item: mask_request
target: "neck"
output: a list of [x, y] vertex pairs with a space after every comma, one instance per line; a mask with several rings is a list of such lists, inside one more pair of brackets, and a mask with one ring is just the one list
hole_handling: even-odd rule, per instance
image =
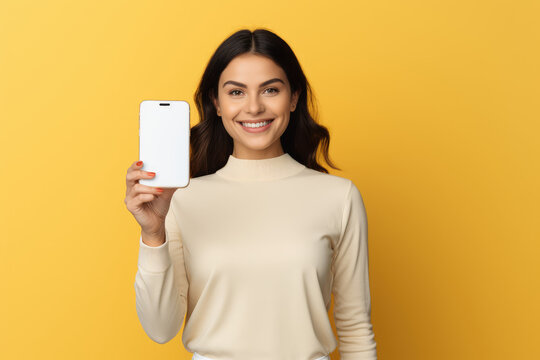
[[243, 147], [237, 146], [235, 145], [233, 149], [232, 156], [238, 159], [247, 159], [258, 160], [277, 157], [284, 154], [283, 148], [279, 142], [275, 142], [277, 146], [275, 146], [262, 150], [257, 150], [247, 149]]
[[306, 167], [298, 162], [287, 153], [284, 153], [280, 155], [268, 158], [256, 159], [247, 159], [239, 158], [231, 154], [225, 166], [218, 170], [216, 174], [226, 179], [243, 182], [276, 180], [291, 176], [298, 173]]

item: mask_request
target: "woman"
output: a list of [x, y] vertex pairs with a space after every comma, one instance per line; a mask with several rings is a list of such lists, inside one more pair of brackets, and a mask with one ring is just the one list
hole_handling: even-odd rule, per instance
[[[135, 283], [137, 315], [149, 338], [159, 343], [166, 343], [178, 334], [185, 316], [182, 342], [196, 360], [329, 360], [329, 355], [338, 345], [342, 360], [376, 359], [376, 345], [372, 329], [368, 266], [367, 219], [361, 194], [351, 180], [329, 174], [315, 159], [320, 144], [326, 161], [331, 165], [328, 155], [329, 136], [327, 129], [314, 121], [310, 87], [293, 51], [280, 37], [265, 29], [238, 31], [223, 42], [210, 59], [195, 95], [201, 122], [191, 129], [191, 180], [186, 188], [162, 190], [140, 184], [137, 180], [152, 178], [152, 174], [141, 170], [142, 162], [133, 163], [127, 171], [126, 205], [141, 227], [138, 266]], [[335, 339], [328, 316], [332, 292], [334, 296], [334, 317], [339, 341]]]

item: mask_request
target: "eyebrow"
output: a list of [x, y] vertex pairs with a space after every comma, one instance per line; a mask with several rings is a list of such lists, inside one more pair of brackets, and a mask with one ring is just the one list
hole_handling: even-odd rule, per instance
[[[262, 87], [275, 82], [280, 82], [284, 84], [285, 84], [284, 81], [279, 78], [274, 78], [269, 80], [268, 80], [260, 84], [259, 87]], [[245, 88], [248, 86], [242, 83], [231, 80], [224, 82], [223, 87], [224, 87], [228, 84], [229, 84]]]

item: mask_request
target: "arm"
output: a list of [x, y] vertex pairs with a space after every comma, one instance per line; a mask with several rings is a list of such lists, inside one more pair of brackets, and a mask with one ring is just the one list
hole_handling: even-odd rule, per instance
[[173, 208], [174, 204], [171, 205], [165, 221], [165, 243], [159, 246], [148, 246], [142, 240], [142, 235], [139, 241], [139, 247], [138, 270], [135, 277], [136, 309], [139, 320], [144, 330], [149, 337], [156, 342], [162, 344], [167, 342], [174, 338], [181, 328], [186, 311], [187, 301], [188, 282], [184, 265], [182, 242], [179, 229], [174, 216]]
[[371, 321], [371, 306], [369, 280], [368, 263], [367, 218], [362, 196], [351, 180], [347, 193], [343, 211], [341, 234], [335, 250], [332, 262], [333, 274], [334, 316], [339, 342], [339, 351], [341, 360], [377, 360], [377, 355]]

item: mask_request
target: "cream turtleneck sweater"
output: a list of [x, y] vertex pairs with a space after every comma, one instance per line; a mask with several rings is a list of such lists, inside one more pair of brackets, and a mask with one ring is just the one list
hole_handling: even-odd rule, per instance
[[[159, 247], [150, 247], [139, 240], [138, 270], [135, 277], [136, 311], [143, 328], [150, 338], [159, 343], [166, 343], [176, 336], [185, 320], [182, 341], [187, 350], [215, 360], [314, 360], [332, 352], [338, 344], [342, 360], [376, 359], [376, 344], [372, 329], [368, 261], [367, 219], [361, 194], [351, 180], [309, 169], [286, 153], [277, 157], [257, 160], [237, 158], [230, 155], [225, 166], [215, 173], [191, 179], [189, 185], [175, 191], [165, 223], [167, 241]], [[328, 315], [332, 292], [334, 297], [334, 317], [338, 338], [334, 336]]]

